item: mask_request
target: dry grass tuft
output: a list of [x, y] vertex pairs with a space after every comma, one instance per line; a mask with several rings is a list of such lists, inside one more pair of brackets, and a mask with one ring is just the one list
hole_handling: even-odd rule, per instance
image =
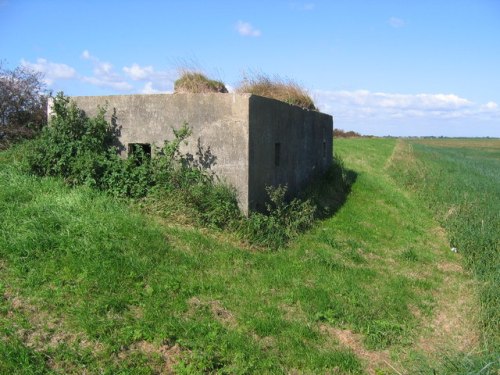
[[363, 338], [361, 334], [356, 334], [349, 330], [345, 330], [326, 325], [319, 325], [320, 332], [325, 333], [338, 341], [341, 345], [350, 349], [351, 350], [366, 363], [366, 373], [373, 375], [384, 373], [389, 367], [394, 370], [394, 366], [390, 364], [390, 356], [388, 351], [372, 351], [365, 348], [362, 342]]
[[[147, 357], [149, 362], [153, 364], [153, 372], [159, 374], [175, 374], [175, 367], [189, 351], [181, 347], [177, 344], [172, 345], [159, 345], [145, 341], [140, 341], [131, 345], [126, 349], [119, 352], [117, 356], [120, 361], [123, 361], [135, 353], [141, 353]], [[157, 362], [153, 361], [156, 356]]]
[[242, 93], [249, 93], [261, 96], [275, 99], [310, 110], [318, 110], [313, 101], [305, 89], [291, 79], [284, 79], [277, 76], [271, 78], [264, 74], [256, 74], [252, 76], [244, 78], [235, 91]]
[[174, 86], [174, 93], [228, 93], [228, 91], [224, 84], [220, 81], [212, 80], [208, 78], [202, 72], [187, 70], [181, 71], [180, 77], [175, 81]]

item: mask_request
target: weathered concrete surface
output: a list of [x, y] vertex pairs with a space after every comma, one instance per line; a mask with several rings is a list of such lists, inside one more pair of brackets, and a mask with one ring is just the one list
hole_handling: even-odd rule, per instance
[[173, 139], [173, 129], [179, 129], [186, 121], [192, 131], [192, 135], [188, 140], [188, 145], [182, 147], [182, 152], [192, 154], [197, 160], [201, 151], [207, 160], [200, 160], [219, 177], [237, 189], [240, 206], [247, 213], [248, 202], [248, 96], [225, 94], [156, 94], [154, 95], [127, 95], [84, 97], [72, 97], [76, 104], [89, 115], [96, 115], [98, 106], [107, 105], [108, 120], [113, 115], [120, 130], [119, 140], [122, 146], [122, 155], [126, 157], [128, 145], [132, 143], [148, 143], [161, 147], [166, 139]]
[[332, 116], [307, 110], [275, 100], [248, 94], [211, 94], [176, 94], [126, 95], [72, 98], [81, 109], [91, 116], [96, 114], [98, 106], [107, 105], [107, 115], [109, 120], [113, 117], [120, 131], [121, 155], [126, 156], [129, 143], [147, 143], [161, 147], [165, 139], [173, 139], [172, 128], [177, 129], [186, 121], [193, 132], [189, 144], [181, 150], [192, 155], [200, 164], [211, 169], [218, 177], [237, 189], [240, 207], [243, 212], [262, 209], [266, 200], [265, 186], [270, 185], [287, 184], [292, 196], [314, 175], [324, 171], [331, 165], [332, 149]]
[[331, 166], [333, 142], [332, 136], [333, 124], [332, 116], [318, 112], [306, 110], [280, 101], [253, 95], [249, 99], [249, 127], [250, 131], [249, 146], [249, 205], [251, 209], [262, 209], [262, 203], [266, 201], [266, 186], [288, 185], [288, 192], [291, 197], [297, 194], [307, 183], [313, 177], [324, 172]]

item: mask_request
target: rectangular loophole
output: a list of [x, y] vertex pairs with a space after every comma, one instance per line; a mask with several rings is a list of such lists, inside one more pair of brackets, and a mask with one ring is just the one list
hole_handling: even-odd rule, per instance
[[280, 143], [275, 143], [275, 148], [274, 159], [275, 165], [276, 167], [280, 165], [280, 157], [281, 150], [280, 152], [281, 147]]
[[129, 143], [128, 146], [128, 157], [131, 158], [135, 159], [136, 163], [139, 165], [146, 159], [151, 159], [151, 144], [145, 143]]
[[326, 141], [323, 141], [323, 158], [326, 158]]

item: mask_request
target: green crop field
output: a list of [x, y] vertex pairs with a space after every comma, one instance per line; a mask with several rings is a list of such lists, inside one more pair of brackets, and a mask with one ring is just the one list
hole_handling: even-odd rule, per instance
[[229, 232], [179, 224], [172, 218], [156, 217], [134, 201], [117, 199], [86, 187], [69, 188], [58, 178], [36, 177], [25, 173], [21, 146], [0, 153], [0, 374], [120, 374], [191, 373], [392, 374], [498, 374], [499, 277], [500, 145], [498, 140], [447, 140], [341, 139], [334, 146], [354, 181], [346, 200], [336, 213], [316, 222], [314, 227], [278, 250], [250, 246]]

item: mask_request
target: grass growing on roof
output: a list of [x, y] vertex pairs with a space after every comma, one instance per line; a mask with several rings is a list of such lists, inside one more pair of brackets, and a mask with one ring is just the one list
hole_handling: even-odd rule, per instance
[[245, 77], [241, 83], [237, 86], [236, 91], [243, 93], [249, 93], [261, 96], [276, 99], [291, 104], [296, 105], [302, 108], [312, 110], [317, 110], [317, 108], [306, 90], [293, 80], [289, 79], [285, 79], [278, 76], [272, 77], [271, 77], [262, 73]]
[[219, 93], [229, 93], [223, 82], [215, 80], [210, 79], [204, 74], [198, 71], [182, 70], [180, 76], [174, 83], [174, 93], [208, 93], [212, 92]]

